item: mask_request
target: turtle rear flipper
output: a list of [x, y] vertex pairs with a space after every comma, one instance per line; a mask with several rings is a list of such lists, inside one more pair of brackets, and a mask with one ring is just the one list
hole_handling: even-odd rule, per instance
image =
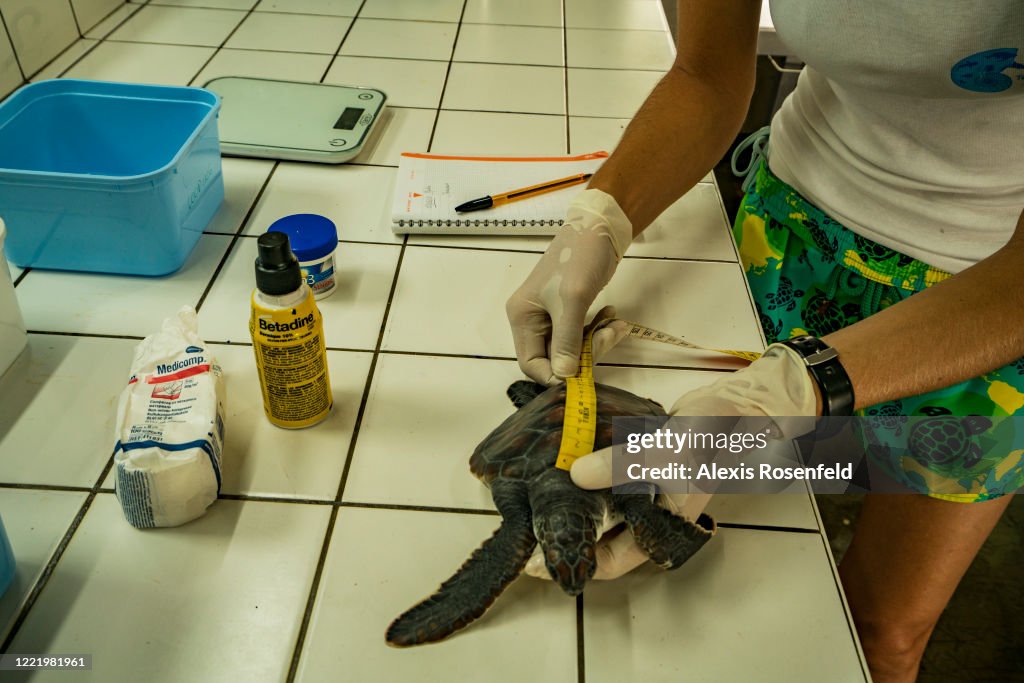
[[657, 505], [651, 495], [622, 494], [615, 496], [617, 505], [621, 510], [638, 546], [657, 564], [666, 569], [676, 569], [700, 549], [717, 532], [717, 526], [711, 516], [701, 513], [695, 522], [680, 517]]
[[439, 641], [460, 630], [482, 616], [509, 584], [518, 577], [536, 545], [524, 486], [515, 486], [503, 496], [501, 491], [495, 491], [495, 501], [503, 515], [502, 523], [492, 536], [481, 545], [452, 577], [442, 584], [436, 592], [395, 619], [387, 629], [386, 640], [388, 644], [397, 647], [406, 647]]

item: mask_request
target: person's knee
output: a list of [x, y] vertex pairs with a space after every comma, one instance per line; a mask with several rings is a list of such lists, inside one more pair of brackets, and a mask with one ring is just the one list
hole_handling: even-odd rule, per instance
[[888, 616], [855, 615], [854, 618], [863, 649], [873, 675], [876, 679], [885, 680], [882, 676], [903, 677], [916, 672], [935, 624], [934, 621]]

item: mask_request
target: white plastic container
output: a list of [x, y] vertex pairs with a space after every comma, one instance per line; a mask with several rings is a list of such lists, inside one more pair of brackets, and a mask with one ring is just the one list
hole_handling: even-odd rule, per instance
[[0, 319], [0, 375], [2, 375], [26, 346], [27, 336], [7, 262], [3, 252], [3, 245], [6, 234], [5, 224], [0, 218], [0, 272]]

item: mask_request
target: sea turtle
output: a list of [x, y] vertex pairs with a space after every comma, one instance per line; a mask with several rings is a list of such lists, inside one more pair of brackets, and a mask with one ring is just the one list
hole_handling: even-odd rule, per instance
[[[402, 614], [389, 626], [385, 638], [390, 645], [401, 647], [436, 642], [463, 628], [481, 616], [520, 573], [539, 541], [550, 577], [569, 595], [578, 595], [596, 568], [595, 544], [602, 524], [620, 514], [639, 545], [660, 567], [676, 569], [705, 544], [717, 529], [713, 520], [702, 513], [694, 523], [677, 516], [654, 503], [654, 487], [640, 483], [634, 492], [612, 494], [611, 489], [588, 491], [575, 487], [566, 471], [554, 467], [561, 439], [566, 389], [563, 383], [549, 388], [529, 381], [517, 381], [508, 388], [507, 394], [518, 409], [477, 446], [470, 459], [470, 471], [488, 486], [503, 522], [494, 534], [431, 596]], [[618, 388], [597, 384], [597, 422], [595, 450], [612, 444], [612, 418], [622, 416], [665, 417], [663, 406]]]
[[860, 310], [859, 305], [852, 303], [840, 304], [833, 299], [827, 298], [823, 292], [817, 291], [803, 301], [803, 319], [805, 329], [811, 334], [818, 336], [823, 336], [855, 322], [858, 318]]
[[792, 311], [795, 307], [797, 302], [796, 300], [804, 295], [804, 291], [796, 288], [791, 280], [783, 274], [780, 278], [775, 292], [769, 292], [765, 297], [768, 303], [768, 309], [774, 309], [779, 308], [788, 311]]
[[981, 460], [983, 449], [972, 437], [991, 428], [993, 424], [991, 419], [981, 416], [958, 417], [949, 415], [933, 417], [919, 421], [912, 427], [909, 439], [909, 448], [912, 455], [917, 461], [925, 465], [943, 465], [958, 461], [965, 468], [971, 468]]
[[780, 335], [782, 331], [783, 325], [782, 321], [774, 319], [763, 311], [759, 303], [755, 302], [756, 310], [763, 330], [765, 335], [768, 339], [777, 339]]
[[874, 406], [866, 411], [867, 420], [868, 425], [889, 430], [894, 432], [895, 436], [901, 436], [904, 425], [911, 419], [904, 412], [902, 401], [896, 400], [891, 402]]
[[858, 234], [854, 234], [855, 246], [855, 250], [865, 264], [874, 261], [875, 263], [887, 261], [893, 258], [897, 259], [896, 267], [904, 267], [914, 262], [914, 258], [896, 251], [890, 248], [867, 239]]

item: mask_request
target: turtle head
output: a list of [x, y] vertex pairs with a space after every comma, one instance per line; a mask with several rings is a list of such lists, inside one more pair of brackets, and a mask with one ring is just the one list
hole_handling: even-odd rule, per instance
[[534, 533], [540, 546], [549, 575], [568, 595], [576, 595], [582, 592], [586, 583], [596, 572], [596, 543], [598, 539], [598, 522], [603, 520], [607, 511], [606, 500], [602, 494], [580, 489], [572, 483], [567, 472], [552, 468], [531, 483], [530, 499], [533, 516]]

